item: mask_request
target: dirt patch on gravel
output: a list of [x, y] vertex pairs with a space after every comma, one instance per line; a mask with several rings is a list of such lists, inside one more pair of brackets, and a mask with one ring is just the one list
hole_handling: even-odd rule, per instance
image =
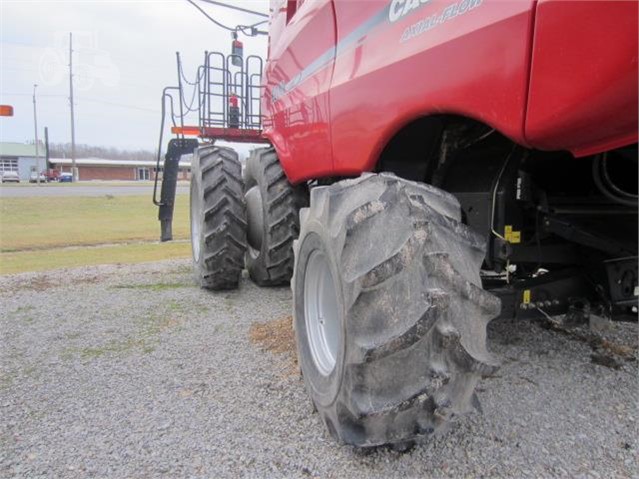
[[253, 323], [250, 327], [249, 333], [250, 341], [261, 349], [278, 354], [285, 354], [291, 358], [293, 368], [297, 368], [297, 359], [295, 339], [293, 328], [293, 321], [291, 315], [277, 320], [266, 322]]
[[94, 284], [102, 279], [97, 276], [92, 276], [81, 278], [75, 278], [71, 281], [62, 283], [60, 280], [54, 279], [48, 275], [44, 274], [44, 275], [37, 274], [29, 278], [9, 279], [8, 284], [4, 285], [4, 290], [12, 293], [16, 293], [20, 291], [28, 291], [43, 292], [51, 289], [69, 285], [70, 284], [78, 285], [83, 284]]
[[[635, 342], [637, 338], [632, 334], [625, 334], [626, 331], [631, 330], [632, 326], [628, 323], [616, 323], [610, 333], [595, 333], [589, 330], [587, 325], [565, 325], [564, 318], [559, 318], [545, 318], [538, 320], [538, 324], [543, 328], [566, 335], [572, 339], [588, 344], [592, 350], [590, 357], [592, 362], [596, 364], [614, 369], [621, 369], [623, 361], [636, 361], [639, 353]], [[605, 337], [606, 334], [610, 335], [610, 337]]]
[[35, 277], [28, 280], [21, 281], [17, 283], [14, 287], [15, 290], [19, 290], [21, 289], [35, 291], [39, 292], [47, 290], [51, 288], [58, 287], [60, 284], [52, 280], [46, 276], [41, 276], [39, 277]]

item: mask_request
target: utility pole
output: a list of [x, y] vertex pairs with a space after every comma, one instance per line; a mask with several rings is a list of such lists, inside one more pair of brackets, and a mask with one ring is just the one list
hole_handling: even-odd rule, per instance
[[35, 141], [36, 156], [37, 168], [36, 174], [37, 182], [38, 186], [40, 186], [40, 159], [38, 137], [37, 117], [36, 100], [36, 92], [37, 84], [33, 84], [33, 103], [34, 119]]
[[69, 75], [70, 95], [69, 99], [70, 103], [71, 125], [71, 148], [72, 170], [73, 180], [74, 182], [78, 180], [77, 175], [76, 163], [75, 140], [74, 117], [74, 106], [73, 83], [73, 76], [72, 57], [73, 53], [72, 44], [72, 33], [70, 33], [69, 56]]
[[50, 161], [49, 146], [48, 127], [45, 126], [44, 130], [45, 138], [45, 170], [47, 170], [47, 176], [49, 173], [48, 169], [49, 171], [51, 168]]

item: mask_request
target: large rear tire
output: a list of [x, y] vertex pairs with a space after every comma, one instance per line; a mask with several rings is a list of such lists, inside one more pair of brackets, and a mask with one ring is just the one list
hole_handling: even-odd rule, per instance
[[273, 147], [254, 149], [248, 158], [244, 172], [245, 194], [248, 218], [248, 247], [246, 257], [247, 268], [252, 281], [261, 286], [277, 286], [289, 284], [294, 268], [293, 240], [299, 235], [299, 209], [307, 204], [307, 193], [305, 187], [293, 185], [288, 181]]
[[244, 264], [244, 256], [246, 249], [246, 210], [244, 202], [240, 163], [236, 152], [229, 148], [222, 148], [210, 145], [198, 148], [194, 153], [190, 191], [191, 239], [195, 280], [203, 289], [224, 290], [237, 288]]
[[301, 234], [295, 245], [296, 262], [293, 283], [295, 326], [299, 360], [309, 395], [332, 436], [342, 442], [362, 447], [388, 445], [402, 449], [440, 429], [454, 417], [479, 406], [473, 390], [481, 376], [495, 370], [497, 363], [486, 348], [486, 325], [500, 311], [500, 300], [481, 289], [479, 271], [485, 252], [484, 241], [460, 222], [460, 205], [453, 196], [430, 186], [409, 181], [388, 174], [368, 175], [312, 189], [310, 207], [301, 211]]

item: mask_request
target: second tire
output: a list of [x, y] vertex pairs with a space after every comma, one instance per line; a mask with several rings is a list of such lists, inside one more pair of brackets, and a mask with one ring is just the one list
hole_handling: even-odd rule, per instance
[[193, 257], [194, 272], [197, 283], [203, 288], [215, 290], [223, 290], [237, 288], [244, 264], [244, 256], [246, 249], [246, 210], [242, 193], [241, 165], [234, 150], [211, 145], [198, 148], [194, 154], [190, 192], [190, 206], [191, 238]]
[[245, 196], [248, 218], [248, 247], [246, 257], [246, 265], [251, 279], [260, 286], [278, 286], [288, 284], [292, 276], [294, 261], [292, 246], [299, 233], [299, 209], [306, 204], [307, 193], [303, 186], [294, 186], [288, 181], [273, 147], [253, 149], [248, 159], [244, 172]]

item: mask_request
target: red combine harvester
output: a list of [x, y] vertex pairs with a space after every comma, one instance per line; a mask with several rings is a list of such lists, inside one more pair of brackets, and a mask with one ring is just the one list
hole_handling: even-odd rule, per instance
[[[181, 154], [193, 153], [190, 208], [194, 269], [198, 284], [207, 289], [235, 288], [245, 266], [254, 282], [263, 286], [291, 284], [299, 362], [310, 397], [332, 437], [362, 447], [388, 444], [400, 450], [430, 436], [453, 418], [479, 406], [474, 390], [482, 375], [493, 373], [498, 363], [486, 348], [486, 325], [493, 317], [528, 318], [574, 311], [637, 320], [637, 2], [609, 1], [372, 0], [364, 2], [332, 0], [271, 0], [268, 57], [263, 74], [260, 58], [208, 53], [198, 71], [193, 100], [189, 106], [178, 56], [180, 111], [165, 159], [160, 205], [163, 241], [170, 239], [177, 163]], [[263, 142], [266, 146], [253, 150], [243, 169], [234, 150], [217, 146], [215, 140]], [[183, 125], [184, 109], [197, 111], [199, 122], [194, 126]]]

